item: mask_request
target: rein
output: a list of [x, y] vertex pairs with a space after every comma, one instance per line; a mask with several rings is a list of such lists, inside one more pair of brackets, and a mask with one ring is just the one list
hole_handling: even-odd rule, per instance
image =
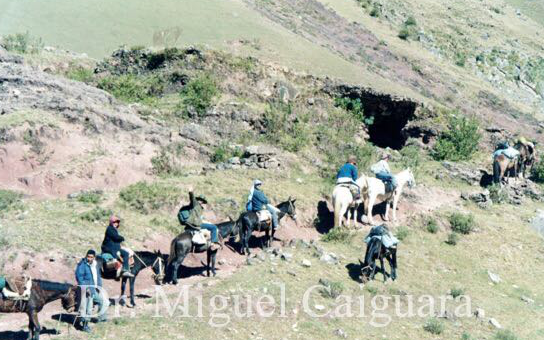
[[[152, 269], [157, 263], [158, 261], [159, 265], [159, 274], [152, 273], [151, 277], [155, 280], [164, 278], [163, 267], [163, 259], [159, 256], [157, 256], [157, 257], [151, 266]], [[136, 252], [134, 252], [134, 257], [140, 261], [144, 266], [144, 270], [149, 268], [151, 267], [147, 266], [145, 262], [138, 256]]]

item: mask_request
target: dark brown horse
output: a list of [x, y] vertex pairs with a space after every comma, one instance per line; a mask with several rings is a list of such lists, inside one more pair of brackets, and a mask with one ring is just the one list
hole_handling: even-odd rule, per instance
[[499, 154], [494, 157], [493, 164], [493, 177], [494, 183], [499, 184], [504, 178], [513, 177], [517, 177], [519, 169], [519, 156], [512, 159], [503, 154]]
[[[256, 212], [248, 212], [242, 213], [239, 219], [241, 223], [240, 234], [242, 245], [241, 253], [250, 256], [249, 241], [253, 231], [265, 231], [265, 239], [266, 247], [270, 247], [271, 243], [274, 238], [275, 231], [272, 227], [272, 223], [260, 222]], [[279, 204], [277, 207], [279, 209], [278, 216], [278, 222], [285, 216], [289, 216], [296, 222], [297, 217], [295, 204], [296, 200], [290, 197], [287, 201]]]
[[[165, 264], [167, 260], [167, 256], [159, 252], [138, 251], [134, 253], [134, 264], [129, 271], [135, 276], [131, 278], [121, 277], [121, 296], [124, 296], [127, 282], [128, 280], [130, 287], [130, 303], [129, 307], [135, 307], [135, 281], [138, 274], [143, 270], [147, 268], [151, 269], [153, 273], [152, 276], [156, 284], [161, 285], [165, 274]], [[95, 259], [97, 260], [98, 268], [102, 268], [102, 279], [115, 280], [119, 280], [116, 270], [109, 271], [105, 271], [102, 257], [99, 256]], [[120, 301], [121, 306], [125, 304], [124, 299]]]
[[[212, 272], [214, 277], [216, 274], [215, 265], [217, 250], [213, 251], [210, 248], [209, 244], [199, 245], [192, 244], [192, 233], [190, 230], [186, 230], [172, 240], [171, 245], [170, 255], [168, 259], [167, 272], [164, 282], [176, 284], [178, 283], [178, 271], [185, 258], [191, 251], [197, 253], [207, 252], [207, 264], [206, 268], [208, 278], [210, 275], [210, 271]], [[217, 224], [218, 234], [221, 239], [234, 238], [238, 233], [238, 221], [230, 221]]]
[[73, 312], [77, 307], [79, 299], [79, 291], [78, 287], [69, 284], [38, 280], [33, 280], [30, 298], [27, 300], [10, 300], [4, 299], [0, 300], [0, 313], [27, 313], [29, 320], [29, 339], [34, 340], [39, 340], [41, 328], [38, 318], [38, 314], [46, 304], [61, 299], [63, 308], [68, 312]]

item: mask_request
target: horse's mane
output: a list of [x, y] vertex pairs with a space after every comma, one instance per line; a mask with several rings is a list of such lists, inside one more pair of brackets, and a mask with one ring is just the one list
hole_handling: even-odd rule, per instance
[[33, 280], [34, 283], [38, 285], [41, 289], [48, 291], [52, 291], [59, 292], [64, 294], [68, 292], [73, 286], [71, 284], [65, 283], [61, 283], [43, 280]]

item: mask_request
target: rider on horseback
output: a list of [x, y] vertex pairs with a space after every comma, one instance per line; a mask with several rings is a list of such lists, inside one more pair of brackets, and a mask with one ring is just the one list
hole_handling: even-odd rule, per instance
[[385, 152], [382, 156], [380, 161], [371, 166], [371, 172], [373, 172], [377, 178], [384, 182], [386, 186], [386, 191], [389, 192], [393, 191], [397, 186], [396, 180], [392, 174], [388, 162], [392, 156]]
[[115, 258], [121, 257], [122, 261], [122, 276], [124, 277], [133, 278], [134, 276], [130, 271], [129, 263], [130, 257], [130, 253], [121, 247], [121, 243], [125, 240], [123, 236], [120, 235], [118, 230], [120, 226], [120, 219], [115, 216], [111, 216], [110, 219], [101, 248], [103, 253], [109, 253]]
[[270, 212], [272, 219], [272, 229], [279, 229], [279, 224], [278, 213], [277, 208], [271, 205], [267, 197], [261, 189], [262, 181], [257, 179], [253, 181], [253, 186], [250, 192], [248, 199], [251, 203], [251, 211], [256, 212], [263, 210], [267, 210]]
[[342, 185], [348, 185], [353, 196], [355, 201], [360, 199], [360, 187], [356, 183], [358, 176], [358, 170], [356, 166], [356, 156], [352, 155], [348, 157], [348, 161], [341, 167], [337, 174], [337, 178], [336, 185], [344, 184]]
[[201, 196], [195, 196], [191, 187], [189, 193], [190, 204], [181, 208], [178, 213], [179, 220], [182, 225], [196, 231], [203, 229], [209, 230], [211, 234], [211, 240], [212, 244], [210, 250], [214, 251], [220, 248], [217, 226], [204, 220], [202, 216], [204, 208], [204, 205], [208, 203], [205, 197]]

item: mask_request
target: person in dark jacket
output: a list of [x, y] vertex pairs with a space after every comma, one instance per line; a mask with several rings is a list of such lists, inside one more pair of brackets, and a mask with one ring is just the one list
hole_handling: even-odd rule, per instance
[[279, 222], [277, 208], [271, 205], [267, 197], [261, 189], [262, 183], [260, 180], [255, 180], [252, 195], [251, 201], [251, 205], [252, 211], [256, 212], [262, 210], [266, 209], [271, 213], [272, 219], [272, 225], [273, 229], [277, 229], [279, 225]]
[[113, 215], [110, 219], [101, 248], [103, 253], [107, 253], [111, 254], [114, 258], [119, 258], [119, 253], [121, 257], [123, 262], [122, 276], [131, 278], [135, 276], [130, 272], [129, 262], [130, 254], [125, 250], [121, 248], [121, 243], [125, 241], [124, 237], [119, 234], [118, 230], [120, 226], [120, 219]]
[[96, 256], [96, 252], [92, 249], [87, 252], [86, 257], [81, 260], [78, 264], [75, 272], [76, 280], [86, 298], [86, 303], [81, 305], [80, 310], [82, 331], [91, 332], [88, 324], [93, 313], [93, 306], [97, 304], [99, 313], [98, 322], [104, 322], [107, 320], [105, 310], [109, 306], [109, 302], [105, 300], [98, 290], [102, 287], [102, 280], [100, 271], [95, 260]]
[[[181, 224], [190, 228], [194, 230], [199, 230], [203, 228], [209, 230], [211, 234], [211, 240], [212, 244], [210, 248], [213, 252], [221, 247], [219, 242], [217, 226], [204, 220], [203, 220], [202, 216], [204, 208], [203, 204], [204, 205], [208, 203], [205, 197], [201, 196], [195, 196], [192, 187], [189, 190], [189, 196], [190, 204], [181, 208], [178, 214], [179, 219]], [[189, 216], [185, 219], [181, 217], [185, 212]]]
[[349, 185], [351, 191], [353, 195], [355, 200], [360, 199], [360, 187], [356, 183], [358, 176], [358, 170], [356, 166], [356, 156], [352, 155], [348, 157], [348, 161], [341, 167], [337, 174], [337, 178], [336, 185], [340, 184]]

